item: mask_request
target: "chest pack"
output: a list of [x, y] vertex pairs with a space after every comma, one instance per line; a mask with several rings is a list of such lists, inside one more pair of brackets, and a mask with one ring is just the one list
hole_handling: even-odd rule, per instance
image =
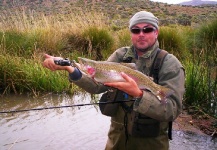
[[[115, 116], [118, 108], [119, 108], [120, 104], [121, 106], [125, 112], [124, 123], [125, 127], [126, 135], [130, 134], [128, 135], [139, 137], [157, 137], [160, 133], [160, 122], [137, 112], [133, 111], [133, 105], [129, 106], [124, 103], [125, 102], [121, 103], [118, 103], [102, 105], [99, 106], [102, 113], [103, 114], [107, 116]], [[164, 50], [158, 49], [152, 65], [150, 69], [150, 73], [149, 76], [153, 78], [155, 83], [158, 83], [159, 78], [158, 75], [163, 63], [165, 58], [168, 53]], [[121, 91], [113, 88], [101, 96], [100, 102], [111, 101], [119, 101], [124, 99], [124, 93]], [[169, 122], [168, 136], [172, 141], [172, 122]], [[131, 57], [128, 57], [122, 62], [127, 63], [131, 63], [132, 59]]]

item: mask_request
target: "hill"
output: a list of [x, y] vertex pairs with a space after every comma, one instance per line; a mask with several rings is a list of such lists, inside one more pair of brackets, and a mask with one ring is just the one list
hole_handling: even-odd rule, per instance
[[136, 12], [141, 10], [145, 10], [150, 11], [156, 15], [160, 19], [161, 25], [175, 24], [188, 25], [194, 25], [199, 23], [208, 21], [212, 19], [217, 19], [217, 5], [194, 6], [178, 5], [167, 4], [165, 3], [154, 2], [147, 0], [0, 0], [0, 13], [4, 13], [7, 10], [11, 12], [15, 12], [16, 10], [33, 11], [37, 13], [44, 13], [45, 15], [68, 14], [73, 11], [75, 12], [82, 11], [89, 11], [87, 12], [93, 11], [97, 12], [102, 13], [108, 16], [109, 21], [118, 26], [124, 26], [128, 23], [128, 19]]
[[195, 0], [191, 0], [193, 1], [188, 1], [180, 3], [178, 4], [182, 5], [186, 5], [197, 6], [210, 5], [217, 5], [217, 2], [215, 1], [209, 1]]

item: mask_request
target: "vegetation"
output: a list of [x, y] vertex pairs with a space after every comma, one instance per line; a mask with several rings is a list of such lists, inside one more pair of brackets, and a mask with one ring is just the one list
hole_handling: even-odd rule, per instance
[[[0, 16], [0, 73], [0, 90], [3, 95], [13, 92], [19, 94], [27, 92], [31, 92], [36, 96], [42, 92], [76, 92], [78, 88], [69, 84], [68, 79], [68, 74], [64, 72], [52, 72], [42, 67], [43, 55], [45, 53], [61, 56], [64, 58], [75, 59], [80, 56], [98, 60], [104, 60], [116, 49], [122, 46], [130, 46], [130, 35], [126, 24], [121, 23], [128, 22], [129, 16], [134, 12], [123, 5], [115, 5], [116, 9], [121, 10], [125, 9], [124, 13], [113, 15], [116, 20], [109, 19], [112, 15], [94, 11], [78, 11], [78, 9], [75, 11], [68, 10], [67, 15], [65, 12], [61, 14], [52, 14], [48, 15], [45, 13], [15, 9], [14, 11], [4, 11]], [[175, 55], [180, 59], [186, 70], [186, 92], [184, 100], [185, 105], [192, 106], [210, 114], [216, 115], [217, 105], [217, 46], [217, 19], [210, 20], [204, 24], [200, 23], [189, 26], [177, 24], [169, 24], [160, 28], [159, 40], [161, 48], [167, 50]], [[125, 1], [128, 5], [130, 1]], [[130, 3], [132, 6], [136, 3]], [[87, 7], [93, 6], [87, 4]], [[171, 12], [167, 9], [167, 13]], [[76, 5], [81, 5], [81, 2]], [[160, 16], [163, 14], [157, 14]], [[119, 22], [117, 20], [121, 18]]]

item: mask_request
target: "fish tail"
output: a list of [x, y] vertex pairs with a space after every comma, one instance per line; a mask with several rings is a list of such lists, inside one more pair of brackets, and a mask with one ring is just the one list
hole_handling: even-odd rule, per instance
[[174, 92], [170, 89], [168, 88], [164, 88], [159, 91], [158, 90], [157, 98], [162, 102], [160, 103], [165, 103], [163, 104], [167, 103], [167, 98]]

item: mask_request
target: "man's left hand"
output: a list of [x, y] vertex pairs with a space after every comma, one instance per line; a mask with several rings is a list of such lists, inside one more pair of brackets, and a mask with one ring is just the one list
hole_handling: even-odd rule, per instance
[[143, 91], [139, 89], [139, 88], [136, 82], [130, 77], [126, 74], [122, 72], [121, 74], [122, 76], [126, 81], [124, 82], [108, 82], [104, 83], [104, 85], [113, 87], [118, 89], [134, 97], [141, 97], [143, 95]]

